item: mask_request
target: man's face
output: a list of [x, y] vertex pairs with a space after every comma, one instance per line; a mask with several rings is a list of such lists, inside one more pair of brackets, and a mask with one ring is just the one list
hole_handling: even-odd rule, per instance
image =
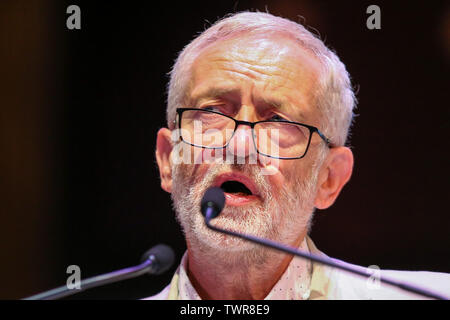
[[[299, 245], [300, 240], [305, 236], [314, 207], [317, 175], [323, 154], [323, 143], [317, 135], [313, 135], [309, 150], [304, 158], [295, 160], [277, 160], [266, 158], [254, 164], [206, 164], [175, 164], [172, 169], [172, 196], [177, 215], [186, 234], [189, 247], [194, 245], [219, 249], [232, 252], [247, 252], [256, 248], [238, 239], [215, 233], [204, 226], [204, 221], [199, 209], [202, 196], [210, 186], [222, 186], [226, 193], [226, 205], [221, 215], [212, 221], [217, 226], [278, 241], [291, 245]], [[288, 37], [255, 37], [247, 36], [240, 38], [217, 42], [203, 51], [192, 66], [190, 84], [188, 91], [189, 104], [183, 107], [204, 108], [225, 113], [239, 120], [252, 122], [280, 117], [288, 120], [320, 127], [319, 116], [314, 105], [314, 99], [317, 81], [320, 75], [320, 62]], [[248, 159], [257, 153], [253, 145], [250, 126], [240, 125], [227, 148], [222, 152]]]

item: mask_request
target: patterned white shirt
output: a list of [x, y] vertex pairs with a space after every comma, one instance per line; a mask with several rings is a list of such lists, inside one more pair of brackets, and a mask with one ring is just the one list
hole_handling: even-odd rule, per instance
[[[381, 283], [374, 283], [369, 279], [317, 263], [307, 263], [303, 259], [294, 257], [291, 261], [285, 272], [264, 300], [304, 299], [315, 300], [392, 300], [427, 299], [422, 296], [415, 294]], [[450, 298], [450, 274], [446, 273], [421, 271], [378, 270], [381, 277], [385, 277], [420, 287]], [[194, 300], [201, 299], [192, 285], [186, 272], [187, 254], [185, 253], [181, 263], [174, 275], [170, 284], [158, 294], [144, 299], [147, 300], [179, 300], [183, 299]], [[316, 255], [327, 256], [317, 249], [310, 238], [306, 236], [306, 241], [302, 244], [301, 249], [307, 250]], [[368, 272], [368, 268], [351, 264], [335, 259], [331, 259], [338, 263], [346, 265]]]

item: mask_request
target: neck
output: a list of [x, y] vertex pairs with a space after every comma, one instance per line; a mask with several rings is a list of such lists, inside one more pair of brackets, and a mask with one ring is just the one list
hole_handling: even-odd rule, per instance
[[[199, 246], [191, 246], [188, 241], [188, 258], [187, 273], [192, 284], [202, 299], [238, 300], [261, 300], [265, 298], [279, 280], [289, 265], [293, 257], [289, 255], [273, 250], [256, 246], [253, 250], [264, 250], [262, 255], [258, 255], [260, 258], [252, 258], [251, 252], [243, 253], [236, 253], [236, 259], [230, 259], [229, 255], [221, 255], [217, 253], [217, 249], [210, 248], [199, 250]], [[305, 237], [302, 236], [291, 244], [294, 247], [304, 246]], [[306, 267], [299, 272], [306, 274], [309, 272]], [[239, 259], [239, 256], [244, 257], [243, 259]]]

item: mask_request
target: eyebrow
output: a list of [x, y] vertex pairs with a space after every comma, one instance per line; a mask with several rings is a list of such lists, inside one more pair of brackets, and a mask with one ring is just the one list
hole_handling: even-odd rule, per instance
[[[232, 86], [221, 86], [217, 87], [211, 87], [201, 90], [190, 98], [191, 103], [196, 104], [200, 99], [217, 98], [222, 97], [227, 95], [236, 94], [240, 94], [240, 89]], [[286, 102], [281, 99], [277, 97], [269, 97], [262, 95], [257, 99], [267, 105], [272, 107], [277, 110], [287, 107], [291, 106], [291, 104]], [[304, 113], [299, 110], [293, 106], [292, 106], [298, 116], [303, 120], [305, 119]]]
[[280, 109], [284, 106], [288, 106], [289, 104], [277, 98], [271, 97], [262, 96], [261, 99], [264, 103], [273, 107], [276, 109]]
[[193, 102], [196, 102], [200, 100], [200, 99], [213, 98], [221, 97], [229, 94], [233, 94], [240, 93], [240, 91], [238, 88], [228, 87], [224, 86], [226, 87], [210, 87], [204, 90], [198, 91], [200, 92], [192, 96], [190, 100]]
[[262, 96], [261, 99], [266, 104], [272, 107], [277, 110], [293, 110], [287, 114], [293, 117], [295, 117], [290, 120], [292, 121], [299, 122], [303, 122], [307, 121], [307, 119], [305, 113], [297, 106], [293, 105], [290, 103], [284, 101], [276, 97], [268, 97]]
[[[240, 89], [232, 87], [228, 87], [211, 87], [194, 95], [192, 98], [192, 102], [196, 102], [201, 99], [210, 98], [215, 98], [220, 97], [231, 94], [240, 94]], [[264, 103], [278, 109], [288, 104], [277, 98], [268, 97], [262, 96], [259, 100], [263, 101]]]

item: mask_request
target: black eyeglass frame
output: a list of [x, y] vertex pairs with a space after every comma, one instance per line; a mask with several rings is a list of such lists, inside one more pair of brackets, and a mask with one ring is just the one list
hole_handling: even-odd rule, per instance
[[[220, 112], [198, 108], [177, 108], [176, 112], [178, 116], [178, 128], [180, 131], [180, 140], [192, 146], [207, 149], [221, 149], [226, 148], [232, 139], [239, 125], [245, 125], [249, 126], [252, 130], [252, 138], [254, 145], [255, 149], [257, 153], [268, 157], [283, 160], [291, 160], [300, 159], [304, 157], [309, 149], [313, 133], [317, 133], [320, 137], [326, 144], [330, 149], [332, 146], [331, 141], [316, 127], [309, 125], [297, 122], [286, 120], [264, 120], [252, 122], [237, 120], [230, 116], [224, 114]], [[255, 125], [262, 123], [273, 123], [275, 122], [279, 122], [298, 125], [308, 128], [310, 132], [307, 145], [304, 154], [298, 157], [277, 157], [269, 155], [259, 151], [257, 144], [255, 140], [256, 136], [254, 129]], [[217, 114], [228, 118], [234, 121], [235, 125], [233, 133], [228, 142], [224, 146], [220, 147], [211, 147], [200, 145], [195, 144], [187, 141], [183, 139], [181, 132], [181, 123], [182, 115], [184, 111], [199, 111]], [[177, 119], [173, 121], [176, 123]]]

